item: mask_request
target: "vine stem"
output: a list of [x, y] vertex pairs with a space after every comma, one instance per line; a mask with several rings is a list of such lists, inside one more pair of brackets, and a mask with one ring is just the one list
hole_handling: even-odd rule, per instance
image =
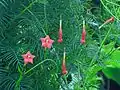
[[107, 0], [105, 1], [109, 3], [120, 7], [120, 5], [110, 1]]
[[[102, 42], [100, 45], [99, 49], [98, 50], [92, 59], [89, 65], [89, 68], [94, 64], [95, 61], [94, 61], [97, 55], [100, 51], [105, 41], [109, 35], [111, 31], [111, 28], [110, 28], [107, 33]], [[86, 84], [87, 79], [88, 75], [89, 74], [86, 74], [85, 83], [83, 84]], [[89, 69], [87, 71], [88, 72]]]
[[20, 90], [20, 83], [23, 77], [23, 73], [18, 65], [18, 71], [20, 74], [19, 78], [16, 82], [16, 84], [14, 90]]
[[20, 14], [17, 16], [21, 15], [31, 7], [32, 7], [32, 6], [36, 1], [36, 0], [32, 2], [26, 7], [26, 8], [22, 10]]
[[111, 28], [110, 28], [102, 42], [99, 49], [98, 50], [94, 56], [89, 66], [92, 66], [93, 62], [94, 64], [94, 59], [95, 59], [97, 55], [100, 51], [103, 45], [109, 34], [111, 30]]
[[45, 36], [47, 35], [46, 32], [42, 26], [42, 25], [39, 20], [34, 14], [33, 12], [28, 9], [30, 8], [27, 8], [28, 12], [32, 15], [41, 27], [42, 30]]
[[[103, 0], [100, 0], [105, 9], [113, 16], [118, 20], [119, 20], [108, 8], [104, 3]], [[107, 2], [108, 2], [108, 1], [107, 0]]]
[[45, 59], [45, 60], [39, 63], [24, 73], [24, 75], [28, 74], [29, 72], [33, 70], [37, 67], [43, 63], [47, 61], [49, 61], [53, 62], [56, 66], [57, 68], [57, 66], [56, 62], [51, 59]]
[[46, 5], [44, 3], [44, 12], [45, 24], [45, 28], [48, 34], [48, 30], [47, 21], [47, 16], [46, 9]]
[[69, 90], [67, 78], [66, 74], [64, 77], [65, 81], [65, 83], [67, 90]]
[[[100, 47], [94, 56], [89, 65], [89, 68], [94, 64], [95, 61], [94, 61], [97, 55], [100, 51], [103, 45], [109, 34], [111, 30], [111, 27], [108, 31], [101, 44]], [[85, 86], [87, 79], [88, 75], [87, 73], [84, 84]], [[89, 69], [87, 71], [88, 72]]]
[[21, 11], [13, 20], [14, 20], [23, 14], [31, 7], [32, 7], [32, 6], [36, 1], [36, 0], [32, 2]]

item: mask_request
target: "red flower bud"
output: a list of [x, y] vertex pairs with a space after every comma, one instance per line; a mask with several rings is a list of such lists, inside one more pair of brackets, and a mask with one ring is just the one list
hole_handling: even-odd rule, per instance
[[63, 36], [62, 31], [62, 20], [60, 20], [60, 26], [58, 36], [58, 42], [61, 43], [63, 41], [62, 36]]
[[65, 56], [66, 52], [64, 51], [63, 59], [62, 64], [62, 73], [63, 75], [67, 74], [67, 71], [65, 61]]
[[114, 17], [111, 17], [111, 18], [105, 21], [99, 28], [100, 29], [105, 25], [108, 23], [113, 22], [114, 21]]
[[85, 43], [86, 34], [85, 25], [85, 21], [83, 21], [83, 29], [81, 39], [80, 41], [82, 45], [83, 44]]
[[114, 21], [114, 17], [111, 17], [111, 18], [105, 21], [105, 23], [113, 22]]

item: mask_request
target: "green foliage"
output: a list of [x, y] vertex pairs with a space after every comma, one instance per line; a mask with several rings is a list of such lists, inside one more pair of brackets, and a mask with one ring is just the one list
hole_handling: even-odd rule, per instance
[[103, 51], [106, 53], [109, 53], [108, 57], [109, 56], [109, 58], [107, 58], [105, 62], [106, 66], [107, 67], [102, 70], [105, 75], [110, 79], [114, 80], [118, 83], [120, 84], [119, 73], [120, 75], [120, 62], [119, 64], [120, 60], [120, 55], [119, 57], [120, 53], [120, 50], [115, 48], [114, 47], [115, 43], [113, 42], [109, 43], [111, 44], [106, 45], [103, 47]]
[[[74, 83], [74, 90], [84, 90], [86, 89], [91, 90], [95, 90], [99, 89], [100, 82], [103, 79], [97, 75], [98, 71], [102, 70], [104, 66], [111, 66], [117, 68], [120, 66], [117, 61], [119, 59], [119, 55], [120, 51], [114, 47], [112, 43], [110, 43], [113, 39], [119, 47], [119, 43], [117, 39], [120, 34], [118, 29], [119, 23], [117, 22], [104, 26], [100, 31], [97, 27], [107, 19], [110, 15], [102, 6], [97, 8], [93, 9], [94, 5], [91, 0], [83, 0], [85, 1], [79, 0], [0, 0], [0, 10], [2, 10], [0, 14], [0, 90], [12, 90], [16, 89], [25, 90], [59, 90], [61, 86], [63, 90], [62, 84], [65, 83], [62, 76], [61, 71], [61, 64], [63, 56], [64, 46], [66, 49], [66, 59], [68, 74], [66, 77], [67, 79], [69, 75], [77, 73], [77, 79], [79, 80]], [[55, 41], [51, 49], [45, 50], [41, 45], [40, 38], [45, 36], [48, 35]], [[28, 50], [29, 51], [36, 56], [34, 60], [34, 64], [28, 64], [25, 66], [21, 55], [25, 54]], [[82, 23], [84, 19], [86, 22], [86, 31], [87, 33], [86, 42], [84, 45], [80, 44], [80, 41], [82, 29]], [[60, 17], [63, 22], [63, 43], [57, 43], [58, 35], [59, 23]], [[115, 7], [113, 8], [117, 13], [113, 12], [117, 18], [119, 18], [118, 14], [119, 14], [119, 10]], [[106, 75], [111, 78], [113, 78], [109, 75], [109, 71]], [[105, 4], [106, 0], [101, 4]], [[20, 86], [15, 86], [20, 83]], [[110, 51], [112, 46], [114, 48]], [[103, 45], [107, 43], [109, 45]], [[105, 55], [109, 55], [106, 58]], [[117, 80], [114, 77], [113, 80]], [[100, 12], [104, 11], [104, 13]]]
[[120, 68], [120, 63], [119, 65], [120, 59], [120, 55], [119, 57], [120, 53], [120, 50], [115, 48], [114, 47], [115, 43], [113, 42], [109, 43], [111, 44], [106, 45], [103, 47], [103, 51], [106, 53], [109, 53], [108, 57], [109, 55], [109, 58], [107, 58], [105, 63], [108, 67], [119, 68]]
[[113, 16], [118, 20], [120, 20], [120, 15], [119, 17], [120, 11], [120, 4], [119, 6], [120, 1], [118, 0], [113, 0], [115, 1], [111, 0], [100, 0], [103, 5], [108, 13], [109, 13]]
[[120, 68], [106, 67], [108, 68], [103, 69], [104, 74], [110, 79], [115, 80], [119, 85], [120, 83], [120, 77], [119, 79], [120, 72]]

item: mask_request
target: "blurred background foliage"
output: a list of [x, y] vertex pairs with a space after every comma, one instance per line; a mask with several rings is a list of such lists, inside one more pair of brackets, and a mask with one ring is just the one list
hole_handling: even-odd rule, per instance
[[[34, 60], [34, 64], [28, 64], [25, 70], [27, 71], [38, 63], [43, 61], [45, 58], [54, 60], [56, 62], [57, 66], [50, 62], [49, 61], [42, 64], [23, 77], [20, 86], [20, 90], [59, 90], [61, 87], [61, 90], [66, 90], [66, 89], [63, 83], [63, 78], [61, 74], [61, 63], [63, 55], [63, 48], [66, 47], [66, 58], [68, 74], [67, 76], [68, 84], [72, 82], [73, 88], [69, 87], [68, 86], [69, 90], [97, 90], [101, 89], [101, 84], [102, 86], [104, 81], [100, 75], [98, 75], [98, 71], [103, 71], [107, 77], [116, 81], [120, 83], [119, 77], [113, 76], [119, 74], [113, 71], [116, 67], [119, 72], [120, 64], [119, 66], [120, 59], [119, 57], [120, 53], [119, 49], [120, 43], [120, 27], [119, 29], [120, 23], [119, 21], [120, 17], [120, 9], [119, 5], [120, 1], [116, 0], [85, 0], [0, 0], [0, 90], [14, 90], [15, 84], [19, 77], [18, 66], [22, 69], [24, 64], [21, 55], [27, 52], [27, 51], [31, 51], [36, 57]], [[50, 35], [51, 38], [55, 40], [53, 47], [45, 53], [43, 48], [41, 46], [40, 38], [46, 35]], [[86, 44], [81, 46], [80, 41], [82, 29], [82, 22], [84, 19], [86, 22], [86, 32], [87, 30]], [[62, 44], [57, 43], [60, 15], [63, 21], [63, 40], [64, 40]], [[97, 28], [104, 22], [112, 16], [116, 17], [115, 18], [115, 22], [106, 25], [100, 29]], [[101, 43], [102, 43], [104, 38], [110, 29], [110, 32], [102, 46], [102, 50], [100, 47]], [[91, 61], [92, 59], [95, 63], [91, 65]], [[74, 81], [74, 78], [78, 79]]]

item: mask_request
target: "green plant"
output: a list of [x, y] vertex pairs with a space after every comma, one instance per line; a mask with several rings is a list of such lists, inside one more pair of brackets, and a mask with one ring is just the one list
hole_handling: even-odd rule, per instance
[[[99, 26], [106, 20], [110, 17], [111, 12], [106, 11], [106, 0], [100, 0], [103, 6], [95, 8], [97, 13], [95, 14], [91, 11], [92, 3], [90, 0], [80, 1], [82, 0], [0, 0], [0, 10], [2, 10], [0, 14], [0, 89], [5, 90], [29, 90], [27, 89], [34, 90], [55, 90], [64, 89], [68, 89], [72, 88], [68, 85], [74, 80], [69, 81], [69, 76], [73, 74], [73, 75], [77, 74], [77, 79], [74, 83], [72, 89], [77, 90], [98, 90], [100, 87], [102, 81], [103, 81], [102, 77], [98, 76], [97, 73], [101, 70], [109, 77], [115, 80], [119, 83], [116, 78], [109, 76], [112, 74], [107, 72], [108, 65], [114, 67], [118, 69], [120, 65], [115, 61], [119, 58], [119, 51], [118, 49], [119, 43], [117, 39], [120, 33], [117, 25], [119, 17], [119, 11], [116, 7], [112, 8], [118, 12], [113, 12], [115, 15], [111, 14], [115, 17], [115, 22], [106, 24], [99, 30]], [[51, 49], [44, 49], [41, 44], [40, 38], [48, 35], [55, 41]], [[24, 65], [24, 61], [21, 55], [22, 55], [28, 51], [29, 51], [35, 56], [33, 64]], [[68, 73], [65, 75], [62, 74], [61, 67], [63, 56], [64, 48], [66, 48], [66, 65]], [[82, 44], [80, 43], [82, 28], [83, 21], [85, 21], [86, 34], [85, 43]], [[62, 43], [58, 43], [59, 20], [63, 21], [62, 29], [63, 37], [62, 36], [63, 41]], [[116, 42], [117, 50], [111, 42], [112, 41]], [[116, 54], [118, 57], [114, 57]]]

